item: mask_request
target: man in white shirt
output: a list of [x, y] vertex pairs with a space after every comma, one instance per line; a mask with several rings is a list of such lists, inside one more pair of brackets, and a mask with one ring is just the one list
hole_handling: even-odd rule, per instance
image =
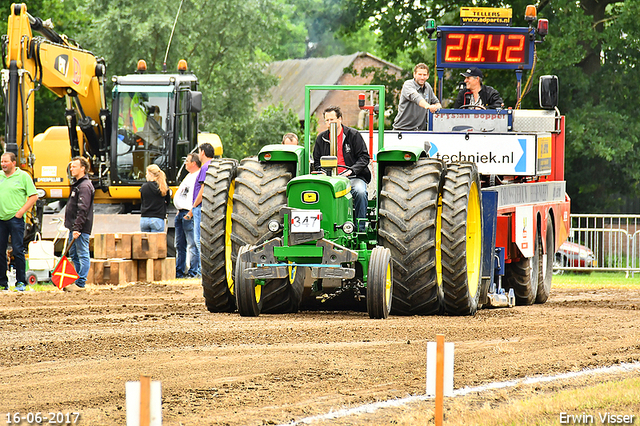
[[[193, 206], [193, 196], [196, 179], [201, 165], [200, 160], [197, 154], [189, 154], [185, 161], [185, 167], [189, 174], [184, 178], [175, 194], [174, 200], [174, 205], [178, 210], [175, 220], [176, 275], [176, 278], [197, 277], [201, 276], [200, 265], [200, 257], [198, 246], [195, 241], [194, 222], [193, 217], [189, 213]], [[187, 249], [189, 253], [189, 267], [187, 270]]]

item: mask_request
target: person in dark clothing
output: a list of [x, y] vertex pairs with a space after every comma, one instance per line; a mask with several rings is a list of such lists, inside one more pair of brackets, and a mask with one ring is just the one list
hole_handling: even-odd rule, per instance
[[[355, 129], [342, 125], [342, 112], [338, 106], [330, 106], [324, 110], [324, 118], [328, 127], [333, 121], [338, 124], [337, 150], [338, 164], [338, 174], [350, 178], [351, 192], [354, 200], [355, 218], [366, 219], [366, 210], [368, 201], [367, 186], [371, 179], [371, 174], [369, 168], [370, 157], [362, 135]], [[313, 149], [314, 166], [316, 170], [320, 170], [320, 157], [330, 155], [330, 140], [329, 129], [318, 135]], [[349, 166], [348, 169], [339, 165]]]
[[69, 253], [79, 278], [71, 285], [64, 287], [65, 292], [84, 290], [90, 266], [89, 240], [92, 229], [94, 215], [93, 208], [95, 188], [86, 175], [89, 168], [89, 162], [83, 157], [78, 156], [73, 158], [70, 164], [70, 173], [75, 180], [71, 187], [71, 192], [65, 210], [65, 227], [71, 231], [73, 237]]
[[166, 175], [157, 165], [153, 164], [147, 167], [146, 176], [147, 182], [140, 187], [141, 199], [141, 212], [140, 227], [142, 232], [164, 232], [167, 206], [171, 201], [171, 195], [166, 180]]
[[461, 74], [465, 79], [466, 88], [460, 90], [454, 104], [454, 109], [464, 106], [471, 109], [497, 109], [503, 107], [503, 101], [498, 91], [492, 87], [482, 84], [483, 74], [479, 68], [475, 67], [471, 67]]

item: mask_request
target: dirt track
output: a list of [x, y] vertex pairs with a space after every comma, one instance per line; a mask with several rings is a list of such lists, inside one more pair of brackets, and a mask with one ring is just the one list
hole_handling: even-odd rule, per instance
[[640, 360], [640, 290], [552, 290], [552, 297], [545, 305], [481, 311], [474, 317], [391, 317], [387, 320], [370, 320], [365, 312], [304, 311], [299, 314], [242, 318], [235, 314], [210, 314], [205, 310], [199, 282], [187, 281], [169, 284], [138, 284], [113, 289], [98, 285], [81, 294], [56, 292], [0, 293], [0, 424], [6, 424], [6, 412], [81, 412], [81, 425], [125, 425], [125, 383], [146, 374], [162, 383], [164, 425], [251, 425], [276, 424], [367, 402], [424, 393], [426, 346], [440, 332], [456, 344], [455, 388], [515, 378]]

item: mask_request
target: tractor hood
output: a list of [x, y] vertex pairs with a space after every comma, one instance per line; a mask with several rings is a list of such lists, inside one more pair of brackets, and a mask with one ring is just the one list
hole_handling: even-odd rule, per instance
[[288, 183], [287, 190], [288, 207], [295, 209], [318, 210], [322, 211], [322, 227], [325, 231], [325, 238], [335, 238], [335, 225], [341, 225], [347, 221], [353, 221], [353, 209], [350, 182], [348, 178], [339, 176], [333, 177], [319, 174], [317, 175], [306, 175], [294, 178]]

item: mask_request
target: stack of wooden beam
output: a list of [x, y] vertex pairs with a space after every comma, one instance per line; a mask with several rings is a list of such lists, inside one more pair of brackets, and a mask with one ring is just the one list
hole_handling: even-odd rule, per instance
[[123, 284], [129, 282], [146, 282], [167, 280], [175, 278], [175, 258], [167, 256], [167, 238], [166, 233], [109, 233], [107, 234], [95, 234], [93, 244], [94, 251], [87, 282], [97, 284]]

